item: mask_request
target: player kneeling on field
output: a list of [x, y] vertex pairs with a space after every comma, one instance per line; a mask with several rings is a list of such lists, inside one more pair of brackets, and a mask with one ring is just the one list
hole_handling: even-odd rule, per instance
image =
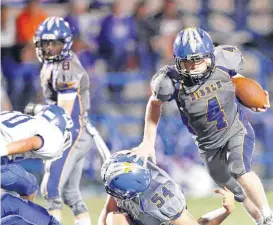
[[222, 190], [218, 190], [215, 192], [223, 195], [223, 207], [215, 210], [204, 215], [197, 222], [190, 214], [186, 207], [186, 200], [182, 190], [178, 184], [172, 180], [170, 176], [164, 171], [149, 161], [146, 169], [141, 160], [134, 162], [135, 157], [128, 157], [129, 151], [121, 151], [112, 155], [103, 165], [101, 171], [101, 175], [107, 192], [110, 196], [107, 198], [106, 203], [100, 215], [98, 225], [159, 225], [163, 223], [171, 225], [195, 225], [200, 224], [205, 225], [218, 225], [234, 210], [234, 195], [226, 188]]

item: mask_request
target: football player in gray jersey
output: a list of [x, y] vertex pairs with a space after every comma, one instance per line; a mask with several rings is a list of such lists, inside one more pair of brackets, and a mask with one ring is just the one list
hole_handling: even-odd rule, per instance
[[[247, 211], [257, 224], [273, 224], [273, 216], [261, 182], [255, 172], [251, 171], [251, 163], [255, 140], [255, 134], [253, 128], [243, 114], [239, 104], [237, 104], [234, 85], [231, 78], [241, 76], [238, 71], [242, 66], [244, 60], [239, 50], [233, 46], [220, 46], [214, 48], [213, 43], [210, 37], [206, 32], [199, 28], [187, 28], [179, 33], [174, 42], [174, 49], [175, 65], [171, 66], [165, 66], [156, 73], [152, 79], [151, 84], [151, 88], [153, 93], [149, 100], [146, 110], [144, 137], [142, 143], [130, 154], [144, 159], [146, 163], [149, 156], [155, 161], [155, 152], [154, 147], [156, 136], [157, 125], [160, 118], [161, 108], [164, 102], [175, 100], [181, 115], [182, 120], [194, 137], [202, 158], [210, 175], [217, 184], [221, 187], [226, 186], [235, 194], [235, 199], [243, 204]], [[268, 97], [268, 103], [262, 108], [251, 110], [258, 111], [266, 111], [270, 106]]]
[[112, 155], [110, 159], [106, 160], [101, 170], [101, 174], [106, 190], [109, 195], [100, 216], [98, 225], [172, 225], [196, 225], [200, 224], [205, 225], [218, 225], [232, 212], [235, 206], [234, 201], [234, 195], [226, 188], [222, 189], [215, 192], [223, 195], [223, 207], [215, 210], [204, 215], [197, 221], [193, 218], [187, 209], [185, 197], [179, 185], [171, 179], [167, 173], [152, 163], [148, 161], [147, 168], [143, 167], [143, 160], [134, 161], [135, 157], [128, 157], [129, 151], [121, 151]]
[[[80, 191], [80, 183], [84, 162], [84, 157], [92, 145], [93, 141], [92, 137], [99, 135], [94, 127], [91, 127], [88, 117], [88, 112], [90, 108], [89, 83], [89, 76], [82, 66], [77, 57], [71, 50], [72, 42], [72, 33], [68, 23], [62, 17], [48, 17], [37, 29], [34, 39], [38, 59], [43, 63], [43, 66], [40, 75], [44, 96], [48, 104], [55, 104], [64, 108], [67, 113], [70, 114], [74, 124], [74, 128], [72, 132], [73, 143], [71, 147], [65, 151], [62, 157], [55, 161], [46, 163], [45, 168], [45, 172], [41, 186], [41, 191], [47, 202], [47, 210], [59, 220], [61, 220], [62, 201], [71, 208], [75, 218], [75, 224], [82, 225], [90, 225], [91, 223], [87, 207], [82, 198]], [[43, 107], [31, 104], [26, 107], [26, 111], [33, 113], [37, 112]]]

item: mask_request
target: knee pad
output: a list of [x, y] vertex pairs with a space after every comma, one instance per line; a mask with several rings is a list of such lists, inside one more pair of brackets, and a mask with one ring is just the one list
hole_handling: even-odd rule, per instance
[[62, 192], [62, 198], [63, 200], [66, 205], [71, 206], [81, 201], [82, 199], [82, 197], [80, 191], [78, 190], [72, 189], [74, 190], [69, 190], [68, 188], [64, 188]]
[[82, 214], [88, 212], [88, 209], [85, 203], [81, 200], [82, 201], [77, 202], [77, 203], [70, 206], [75, 217], [76, 216], [80, 214]]
[[245, 167], [241, 159], [237, 159], [239, 160], [233, 160], [233, 161], [229, 163], [229, 167], [231, 175], [237, 180], [240, 177], [246, 173]]
[[46, 199], [47, 204], [46, 209], [51, 211], [52, 210], [62, 210], [62, 199], [59, 197], [52, 199]]

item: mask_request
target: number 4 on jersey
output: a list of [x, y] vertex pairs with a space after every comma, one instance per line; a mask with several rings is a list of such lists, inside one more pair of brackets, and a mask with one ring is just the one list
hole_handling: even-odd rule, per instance
[[215, 95], [214, 97], [209, 99], [207, 103], [207, 121], [210, 122], [215, 122], [217, 130], [220, 130], [227, 127], [228, 126], [224, 111], [223, 110], [217, 97]]

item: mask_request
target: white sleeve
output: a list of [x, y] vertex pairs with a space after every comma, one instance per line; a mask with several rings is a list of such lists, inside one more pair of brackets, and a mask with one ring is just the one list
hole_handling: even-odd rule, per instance
[[61, 155], [63, 151], [64, 138], [62, 133], [58, 128], [58, 127], [50, 125], [51, 124], [46, 124], [37, 132], [37, 136], [38, 135], [43, 139], [43, 143], [42, 147], [34, 152], [36, 158], [40, 158], [44, 160], [48, 160], [53, 159]]

